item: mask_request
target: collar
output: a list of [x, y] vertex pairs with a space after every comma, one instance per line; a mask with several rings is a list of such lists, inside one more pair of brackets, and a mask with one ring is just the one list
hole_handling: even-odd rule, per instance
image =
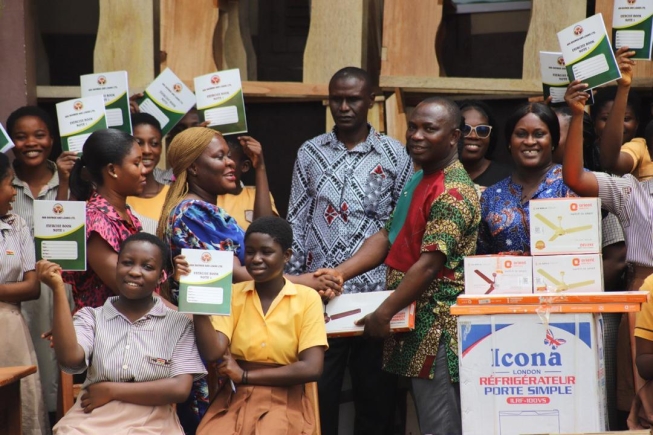
[[[114, 301], [118, 300], [119, 296], [108, 297], [103, 306], [103, 314], [105, 320], [109, 320], [113, 319], [117, 317], [123, 317], [126, 321], [126, 317], [116, 309], [113, 303]], [[164, 317], [166, 314], [166, 309], [165, 305], [161, 302], [160, 298], [153, 296], [155, 299], [155, 304], [147, 314], [141, 318], [145, 318], [149, 316], [160, 317]]]
[[368, 153], [373, 149], [377, 151], [381, 150], [382, 143], [380, 139], [380, 134], [374, 129], [372, 125], [368, 123], [369, 132], [364, 142], [362, 142], [357, 145], [351, 150], [347, 150], [347, 147], [338, 138], [336, 132], [337, 128], [335, 125], [333, 128], [327, 135], [327, 136], [323, 144], [331, 147], [336, 150], [346, 150], [351, 152]]
[[[294, 283], [287, 279], [285, 279], [285, 284], [277, 297], [280, 295], [285, 296], [290, 296], [297, 295], [297, 289]], [[255, 290], [255, 281], [251, 280], [252, 281], [247, 281], [245, 286], [243, 289], [244, 292], [251, 292]]]
[[4, 232], [6, 230], [12, 230], [13, 226], [12, 226], [16, 217], [16, 215], [10, 213], [5, 216], [0, 218], [0, 232]]
[[[44, 190], [47, 191], [58, 187], [60, 183], [59, 182], [58, 171], [55, 162], [46, 159], [46, 166], [53, 174], [51, 178], [39, 194], [40, 197]], [[24, 188], [27, 195], [32, 197], [31, 190], [26, 182], [22, 180], [16, 175], [14, 176], [12, 183], [15, 186]], [[13, 165], [15, 175], [16, 173], [15, 169], [17, 161], [14, 161]]]

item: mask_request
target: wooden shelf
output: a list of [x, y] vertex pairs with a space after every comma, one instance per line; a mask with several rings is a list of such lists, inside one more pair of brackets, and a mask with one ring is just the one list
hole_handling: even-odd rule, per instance
[[510, 98], [528, 97], [542, 93], [542, 85], [540, 81], [517, 79], [496, 79], [474, 78], [440, 77], [414, 77], [380, 76], [380, 86], [385, 89], [401, 88], [404, 92], [411, 93], [469, 94], [480, 95], [501, 95]]
[[[277, 99], [286, 101], [288, 100], [319, 101], [328, 98], [328, 84], [307, 84], [299, 82], [255, 82], [243, 82], [243, 89], [246, 98], [265, 100]], [[37, 86], [37, 98], [51, 100], [60, 100], [77, 98], [81, 95], [80, 86]], [[130, 92], [134, 93], [142, 91], [142, 89], [131, 89]]]
[[489, 3], [485, 2], [481, 3], [462, 3], [460, 4], [454, 3], [456, 10], [456, 14], [488, 13], [524, 10], [530, 10], [532, 6], [532, 1], [513, 1], [511, 2], [503, 2]]

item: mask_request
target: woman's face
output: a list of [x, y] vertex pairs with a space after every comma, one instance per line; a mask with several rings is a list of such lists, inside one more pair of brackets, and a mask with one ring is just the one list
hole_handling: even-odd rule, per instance
[[[638, 126], [638, 122], [634, 111], [631, 106], [627, 106], [624, 117], [623, 126], [623, 143], [630, 142], [635, 137]], [[614, 101], [608, 101], [600, 108], [595, 120], [595, 131], [598, 138], [600, 138], [607, 122], [608, 117], [613, 107]]]
[[528, 113], [517, 122], [511, 136], [510, 147], [513, 160], [518, 167], [523, 167], [538, 168], [550, 164], [552, 160], [552, 138], [548, 126], [536, 115], [532, 113]]
[[151, 296], [153, 292], [161, 281], [162, 275], [162, 267], [163, 259], [160, 250], [154, 245], [145, 241], [134, 241], [127, 244], [119, 254], [116, 270], [116, 282], [119, 288], [120, 295], [128, 299], [142, 299]]
[[189, 183], [194, 184], [204, 191], [212, 195], [220, 195], [232, 192], [237, 189], [237, 180], [235, 172], [235, 163], [230, 157], [230, 151], [228, 145], [222, 137], [216, 135], [211, 141], [202, 153], [191, 166], [188, 179]]
[[33, 116], [24, 116], [17, 120], [10, 134], [15, 146], [12, 150], [17, 161], [26, 166], [33, 167], [43, 164], [49, 157], [53, 143], [53, 139], [46, 124], [38, 117]]
[[14, 176], [13, 170], [9, 170], [6, 176], [0, 182], [0, 216], [4, 216], [8, 214], [12, 209], [11, 203], [15, 200], [16, 190], [12, 183]]
[[[468, 136], [464, 136], [464, 144], [460, 155], [460, 159], [463, 163], [470, 162], [475, 162], [484, 158], [488, 149], [490, 141], [490, 136], [483, 138], [479, 138], [477, 131], [472, 130]], [[471, 127], [476, 127], [481, 125], [485, 126], [489, 126], [489, 122], [487, 118], [477, 110], [473, 108], [469, 108], [462, 113], [463, 115], [465, 124]]]
[[142, 155], [142, 162], [146, 171], [145, 174], [147, 175], [151, 174], [158, 163], [159, 163], [162, 151], [161, 139], [162, 141], [161, 133], [154, 127], [148, 124], [140, 124], [134, 127], [134, 135], [141, 149]]
[[[130, 151], [124, 158], [122, 162], [118, 165], [113, 165], [113, 174], [109, 172], [109, 183], [113, 179], [114, 186], [114, 190], [126, 196], [137, 196], [142, 193], [146, 183], [146, 170], [142, 162], [142, 155], [140, 146], [135, 140]], [[105, 185], [107, 181], [105, 178]]]

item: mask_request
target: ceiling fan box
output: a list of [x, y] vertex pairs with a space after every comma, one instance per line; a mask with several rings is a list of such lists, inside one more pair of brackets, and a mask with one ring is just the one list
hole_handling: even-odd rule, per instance
[[[531, 255], [535, 256], [544, 255], [571, 254], [595, 254], [600, 253], [602, 248], [601, 231], [602, 216], [601, 211], [601, 202], [599, 198], [561, 198], [559, 199], [533, 200], [529, 202]], [[555, 235], [555, 231], [536, 217], [538, 213], [557, 226], [561, 223], [562, 228], [567, 230], [590, 225], [590, 229], [560, 235], [552, 241], [551, 238]]]
[[[491, 285], [476, 272], [477, 271], [481, 273], [491, 280], [495, 280], [494, 289], [490, 294], [494, 295], [499, 294], [533, 294], [532, 271], [532, 257], [523, 256], [482, 255], [480, 256], [469, 256], [464, 258], [465, 294], [486, 294]], [[492, 274], [496, 274], [495, 278]]]
[[[557, 285], [546, 278], [537, 271], [543, 270], [556, 280], [563, 281], [568, 285], [582, 282], [593, 281], [593, 283], [579, 287], [566, 290], [567, 293], [604, 292], [603, 276], [602, 256], [599, 254], [589, 254], [585, 255], [569, 255], [541, 256], [533, 257], [533, 277], [534, 293], [557, 293], [556, 289]], [[561, 280], [561, 271], [564, 275]]]

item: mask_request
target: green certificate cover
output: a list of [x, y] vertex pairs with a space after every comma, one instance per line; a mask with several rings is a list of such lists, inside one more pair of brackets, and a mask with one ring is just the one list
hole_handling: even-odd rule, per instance
[[631, 50], [635, 51], [635, 56], [631, 59], [651, 60], [653, 38], [651, 38], [653, 22], [653, 0], [614, 0], [612, 39], [614, 48], [618, 49], [623, 46], [627, 46]]
[[117, 72], [110, 72], [84, 75], [80, 76], [81, 93], [83, 97], [94, 95], [102, 95], [104, 99], [107, 123], [108, 127], [118, 129], [132, 135], [131, 115], [130, 112], [128, 82], [128, 76], [126, 71], [119, 71]]
[[57, 118], [62, 144], [63, 151], [71, 151], [81, 154], [86, 139], [95, 131], [107, 128], [104, 100], [101, 94], [87, 97], [65, 101], [56, 104]]
[[13, 142], [4, 128], [0, 123], [0, 151], [1, 153], [5, 153], [15, 146]]
[[185, 256], [191, 270], [190, 274], [182, 277], [180, 281], [179, 298], [179, 312], [196, 314], [213, 315], [231, 315], [232, 278], [233, 272], [233, 253], [229, 251], [203, 250], [197, 249], [182, 249], [181, 254]]
[[578, 79], [588, 84], [588, 90], [621, 78], [621, 74], [606, 31], [602, 15], [599, 13], [564, 29], [557, 34], [570, 82]]
[[242, 86], [239, 69], [230, 69], [201, 76], [194, 79], [195, 90], [197, 98], [197, 108], [200, 114], [200, 121], [210, 121], [209, 127], [216, 130], [225, 135], [243, 133], [247, 132], [247, 123]]
[[34, 234], [37, 260], [45, 259], [60, 265], [63, 270], [76, 271], [86, 271], [86, 203], [82, 201], [55, 201], [35, 200], [34, 205]]
[[144, 97], [137, 101], [141, 112], [149, 113], [159, 121], [164, 137], [196, 103], [195, 95], [168, 67], [144, 90]]

